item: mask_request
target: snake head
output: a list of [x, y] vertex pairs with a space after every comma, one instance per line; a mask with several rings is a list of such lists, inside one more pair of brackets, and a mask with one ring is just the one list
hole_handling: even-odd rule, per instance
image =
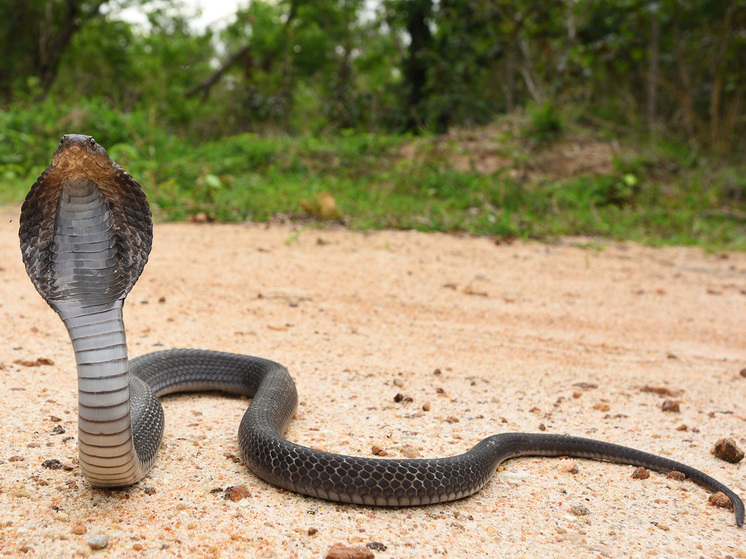
[[61, 139], [53, 154], [51, 165], [61, 175], [70, 180], [84, 178], [93, 179], [97, 178], [98, 182], [109, 173], [114, 173], [116, 166], [103, 147], [91, 136], [79, 134], [65, 134]]

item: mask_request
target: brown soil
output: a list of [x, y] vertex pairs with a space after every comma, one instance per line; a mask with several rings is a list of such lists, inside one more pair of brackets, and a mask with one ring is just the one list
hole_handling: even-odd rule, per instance
[[[260, 355], [286, 364], [297, 382], [301, 403], [287, 437], [304, 445], [351, 454], [420, 455], [426, 457], [461, 453], [488, 434], [507, 431], [568, 433], [614, 441], [682, 460], [707, 472], [746, 497], [744, 466], [719, 460], [709, 453], [716, 440], [727, 437], [746, 447], [746, 302], [746, 254], [706, 254], [694, 249], [653, 249], [625, 243], [603, 243], [603, 250], [591, 249], [584, 239], [566, 239], [553, 245], [534, 243], [497, 244], [491, 239], [396, 231], [365, 234], [342, 230], [295, 230], [292, 226], [164, 224], [156, 226], [154, 251], [143, 275], [124, 309], [131, 355], [173, 347], [200, 347]], [[653, 473], [648, 479], [631, 479], [633, 467], [581, 460], [526, 458], [510, 461], [478, 495], [455, 503], [408, 509], [382, 509], [334, 504], [280, 491], [253, 476], [237, 457], [236, 430], [247, 400], [213, 394], [176, 396], [165, 399], [167, 433], [153, 471], [132, 489], [104, 492], [88, 487], [77, 471], [75, 364], [70, 344], [61, 322], [35, 292], [23, 270], [17, 242], [17, 207], [0, 212], [0, 373], [3, 428], [0, 432], [0, 553], [19, 556], [184, 557], [322, 557], [335, 543], [370, 547], [377, 557], [588, 557], [667, 556], [746, 557], [746, 541], [731, 512], [708, 503], [708, 493], [697, 485]], [[105, 549], [93, 552], [86, 541], [94, 535], [110, 536]], [[662, 411], [665, 400], [675, 401], [679, 411]]]
[[412, 161], [428, 153], [427, 145], [433, 144], [453, 169], [460, 172], [474, 172], [482, 174], [501, 172], [529, 183], [545, 179], [556, 180], [592, 175], [605, 175], [613, 172], [615, 157], [619, 155], [620, 148], [617, 142], [601, 140], [591, 137], [566, 133], [554, 142], [544, 144], [521, 138], [527, 125], [518, 117], [507, 117], [500, 122], [480, 128], [454, 129], [445, 135], [404, 143], [400, 149], [400, 158]]

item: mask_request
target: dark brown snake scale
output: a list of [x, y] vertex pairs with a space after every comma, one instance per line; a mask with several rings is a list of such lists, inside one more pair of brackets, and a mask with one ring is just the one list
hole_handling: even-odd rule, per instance
[[597, 440], [561, 435], [505, 433], [488, 437], [464, 454], [446, 458], [401, 460], [346, 456], [303, 447], [282, 438], [296, 410], [297, 396], [293, 380], [283, 365], [256, 357], [193, 349], [168, 350], [147, 354], [129, 361], [122, 313], [123, 301], [145, 267], [152, 242], [152, 224], [149, 206], [138, 183], [110, 159], [106, 151], [87, 135], [64, 135], [48, 167], [33, 185], [22, 208], [20, 238], [24, 263], [34, 286], [65, 323], [74, 349], [78, 371], [80, 468], [93, 486], [112, 487], [134, 484], [151, 468], [163, 435], [164, 420], [159, 396], [175, 392], [216, 390], [253, 397], [240, 425], [238, 437], [242, 459], [255, 474], [272, 484], [306, 495], [342, 502], [388, 506], [424, 505], [462, 498], [481, 490], [504, 460], [520, 456], [571, 456], [630, 464], [664, 472], [677, 471], [712, 492], [722, 491], [733, 503], [737, 526], [744, 523], [744, 503], [733, 491], [706, 474], [685, 464], [638, 450]]

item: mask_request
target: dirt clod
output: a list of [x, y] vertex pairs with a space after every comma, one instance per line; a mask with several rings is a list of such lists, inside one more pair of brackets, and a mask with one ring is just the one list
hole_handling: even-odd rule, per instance
[[634, 479], [647, 479], [651, 476], [650, 475], [649, 471], [643, 467], [637, 467], [633, 472], [631, 476]]
[[61, 470], [70, 471], [73, 469], [72, 466], [64, 464], [58, 459], [50, 459], [42, 462], [42, 467], [53, 470]]
[[676, 413], [680, 412], [679, 402], [674, 400], [665, 400], [661, 405], [661, 410], [665, 412], [669, 412]]
[[347, 546], [341, 543], [339, 543], [332, 546], [328, 551], [326, 555], [326, 559], [374, 559], [375, 555], [370, 549], [362, 546]]
[[229, 500], [233, 502], [239, 501], [245, 498], [251, 497], [251, 494], [245, 485], [239, 485], [235, 486], [230, 486], [225, 489], [224, 499]]
[[665, 387], [660, 387], [645, 385], [647, 386], [642, 387], [641, 392], [652, 393], [660, 395], [670, 396], [674, 396], [675, 394], [673, 391]]
[[733, 510], [733, 505], [729, 497], [722, 492], [718, 492], [711, 495], [708, 500], [711, 504], [720, 507]]
[[54, 363], [50, 358], [41, 357], [34, 360], [15, 360], [14, 363], [25, 367], [36, 367], [46, 365], [52, 366]]
[[737, 445], [734, 439], [730, 438], [723, 438], [718, 440], [712, 448], [710, 453], [723, 460], [732, 463], [737, 463], [744, 459], [744, 452]]

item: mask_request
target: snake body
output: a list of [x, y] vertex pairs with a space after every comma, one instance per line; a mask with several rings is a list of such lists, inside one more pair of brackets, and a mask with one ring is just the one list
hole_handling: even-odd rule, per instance
[[238, 439], [242, 458], [251, 471], [269, 483], [306, 495], [342, 502], [387, 506], [421, 505], [459, 499], [475, 493], [489, 481], [501, 461], [520, 456], [571, 456], [624, 463], [664, 472], [677, 471], [714, 493], [720, 491], [731, 499], [739, 527], [744, 521], [744, 503], [732, 490], [701, 471], [673, 460], [612, 443], [572, 436], [548, 434], [504, 433], [485, 438], [465, 454], [445, 458], [400, 460], [347, 456], [302, 447], [283, 438], [298, 403], [293, 380], [284, 366], [262, 358], [212, 351], [188, 349], [159, 351], [128, 360], [122, 309], [124, 300], [145, 266], [153, 239], [150, 209], [138, 183], [110, 159], [105, 150], [89, 136], [67, 135], [62, 138], [49, 166], [34, 183], [23, 205], [19, 237], [26, 270], [40, 294], [59, 315], [69, 332], [77, 362], [79, 398], [79, 451], [81, 472], [94, 487], [115, 487], [133, 484], [146, 475], [154, 460], [163, 435], [164, 419], [159, 397], [173, 392], [217, 390], [253, 398], [239, 426]]

